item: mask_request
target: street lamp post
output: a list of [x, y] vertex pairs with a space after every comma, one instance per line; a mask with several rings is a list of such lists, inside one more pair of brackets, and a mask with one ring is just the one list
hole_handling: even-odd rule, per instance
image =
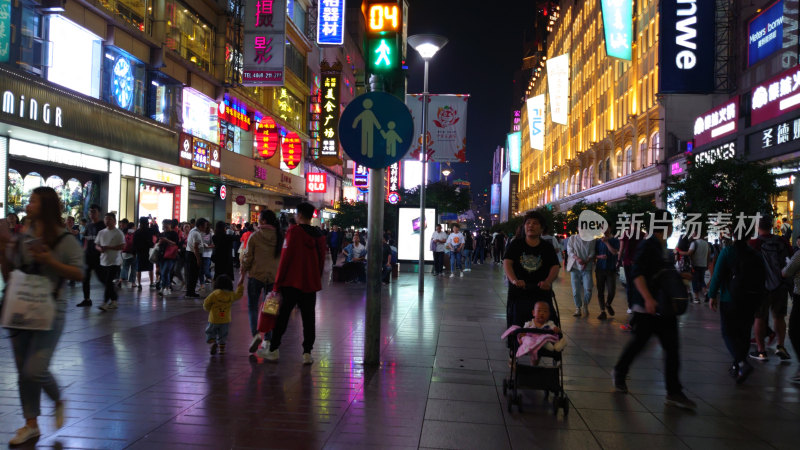
[[447, 166], [441, 170], [441, 174], [445, 177], [445, 182], [447, 185], [448, 178], [452, 171], [449, 166], [448, 168]]
[[424, 278], [425, 248], [424, 235], [428, 225], [425, 219], [425, 187], [427, 175], [427, 135], [428, 131], [427, 127], [429, 94], [428, 89], [428, 76], [429, 62], [438, 51], [447, 44], [448, 40], [445, 37], [433, 34], [420, 34], [407, 37], [407, 43], [418, 52], [424, 61], [423, 107], [422, 112], [422, 151], [420, 155], [420, 160], [422, 163], [422, 178], [420, 186], [420, 219], [423, 224], [420, 236], [419, 248], [418, 287], [419, 292], [424, 292]]

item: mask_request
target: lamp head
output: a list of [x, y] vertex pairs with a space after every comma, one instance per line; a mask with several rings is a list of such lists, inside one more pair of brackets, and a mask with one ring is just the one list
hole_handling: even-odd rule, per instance
[[416, 35], [410, 36], [407, 39], [407, 43], [419, 53], [424, 60], [429, 61], [442, 48], [447, 44], [448, 39], [442, 36], [433, 34], [420, 34]]
[[446, 177], [448, 177], [452, 172], [450, 168], [445, 168], [441, 170], [442, 174], [443, 175]]

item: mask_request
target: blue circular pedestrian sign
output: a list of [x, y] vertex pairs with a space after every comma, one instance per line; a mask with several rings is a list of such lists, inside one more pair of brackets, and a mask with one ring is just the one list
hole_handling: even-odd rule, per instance
[[370, 92], [359, 96], [349, 103], [342, 114], [339, 124], [340, 141], [344, 150], [350, 158], [360, 165], [375, 169], [386, 168], [403, 158], [410, 147], [414, 131], [413, 121], [410, 111], [404, 103], [392, 95], [382, 92]]

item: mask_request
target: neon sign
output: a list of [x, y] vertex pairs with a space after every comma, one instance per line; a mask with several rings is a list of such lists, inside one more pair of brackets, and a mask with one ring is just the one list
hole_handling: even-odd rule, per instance
[[322, 131], [322, 143], [321, 156], [325, 157], [330, 156], [338, 158], [339, 138], [338, 133], [340, 109], [340, 89], [338, 81], [338, 75], [331, 74], [329, 75], [323, 75], [323, 81], [321, 105], [322, 115], [321, 125]]
[[306, 191], [310, 193], [322, 193], [326, 192], [326, 175], [323, 173], [308, 173], [307, 176]]
[[302, 153], [302, 142], [299, 136], [294, 132], [289, 132], [284, 139], [282, 149], [283, 161], [290, 170], [296, 168], [299, 164]]
[[367, 167], [357, 164], [356, 164], [354, 168], [353, 183], [355, 187], [360, 188], [368, 188], [368, 180], [369, 170]]
[[317, 31], [317, 43], [320, 45], [343, 45], [344, 40], [345, 8], [345, 0], [321, 0], [318, 10]]
[[696, 146], [701, 146], [720, 138], [736, 132], [738, 119], [738, 104], [739, 97], [737, 96], [728, 102], [705, 113], [697, 118], [694, 125], [694, 137]]
[[269, 116], [265, 116], [258, 123], [256, 127], [256, 136], [255, 136], [258, 154], [263, 158], [268, 159], [272, 157], [276, 152], [279, 140], [277, 125], [274, 119]]
[[246, 131], [250, 131], [252, 124], [252, 119], [248, 113], [246, 105], [238, 99], [225, 93], [223, 101], [219, 103], [218, 112], [219, 119], [227, 122]]

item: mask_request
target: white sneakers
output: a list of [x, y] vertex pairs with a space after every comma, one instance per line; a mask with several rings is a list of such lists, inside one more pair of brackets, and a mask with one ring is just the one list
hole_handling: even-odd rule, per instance
[[260, 357], [268, 361], [277, 361], [279, 358], [279, 349], [274, 350], [276, 351], [271, 351], [267, 348], [263, 348], [256, 351], [256, 356]]
[[256, 333], [258, 334], [254, 335], [249, 347], [249, 353], [255, 353], [259, 349], [260, 344], [261, 346], [262, 338], [260, 334], [261, 333]]
[[161, 295], [164, 296], [168, 295], [172, 295], [172, 289], [168, 288], [163, 288], [161, 291]]
[[28, 441], [41, 435], [39, 428], [36, 426], [32, 427], [27, 425], [23, 427], [16, 430], [16, 433], [9, 442], [9, 445], [13, 446], [20, 445]]
[[117, 302], [115, 301], [110, 301], [112, 302], [105, 303], [99, 306], [98, 308], [103, 311], [108, 311], [110, 310], [117, 309]]
[[312, 364], [314, 360], [313, 359], [310, 353], [303, 353], [303, 363], [304, 365], [308, 365]]

